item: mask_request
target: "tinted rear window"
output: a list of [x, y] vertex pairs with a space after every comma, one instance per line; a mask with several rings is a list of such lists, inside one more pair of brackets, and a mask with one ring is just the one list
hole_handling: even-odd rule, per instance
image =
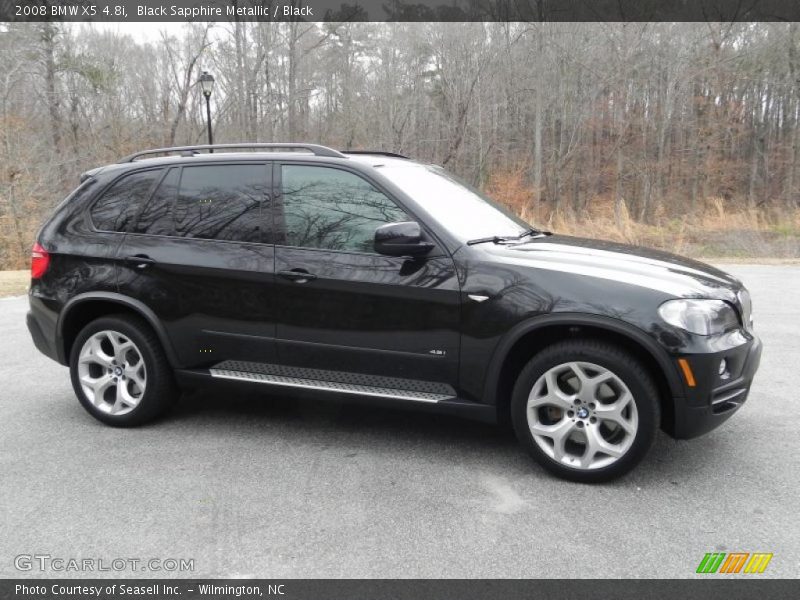
[[180, 168], [172, 168], [163, 179], [140, 215], [133, 230], [136, 233], [155, 235], [172, 235], [174, 229], [172, 219], [172, 208], [177, 192]]
[[183, 167], [174, 212], [175, 235], [183, 237], [254, 242], [261, 241], [261, 217], [262, 201], [266, 192], [266, 167], [262, 165], [222, 165], [216, 166]]

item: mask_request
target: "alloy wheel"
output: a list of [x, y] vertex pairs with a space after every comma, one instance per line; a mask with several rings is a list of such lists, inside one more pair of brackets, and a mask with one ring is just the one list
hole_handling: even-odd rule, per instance
[[544, 453], [556, 462], [582, 470], [599, 469], [613, 464], [627, 453], [634, 441], [638, 428], [638, 414], [634, 398], [627, 386], [614, 372], [596, 364], [578, 361], [559, 364], [549, 369], [538, 378], [532, 388], [527, 401], [527, 422], [535, 442]]
[[119, 416], [129, 413], [137, 407], [146, 389], [147, 379], [145, 364], [140, 351], [130, 338], [116, 331], [104, 330], [94, 334], [87, 339], [81, 349], [78, 361], [78, 378], [83, 392], [88, 400], [101, 411], [110, 415]]

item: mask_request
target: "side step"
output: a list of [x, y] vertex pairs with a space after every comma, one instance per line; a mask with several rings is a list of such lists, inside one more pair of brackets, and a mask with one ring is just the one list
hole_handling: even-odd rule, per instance
[[414, 380], [365, 375], [313, 369], [305, 369], [276, 365], [238, 361], [224, 361], [208, 369], [211, 376], [217, 378], [257, 383], [276, 386], [297, 388], [430, 403], [436, 403], [448, 400], [455, 400], [455, 391], [448, 385]]

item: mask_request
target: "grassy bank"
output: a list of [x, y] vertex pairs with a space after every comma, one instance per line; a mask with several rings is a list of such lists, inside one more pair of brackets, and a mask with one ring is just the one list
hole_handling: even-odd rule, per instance
[[614, 198], [609, 194], [592, 197], [581, 209], [562, 201], [557, 207], [544, 200], [537, 206], [534, 200], [535, 194], [525, 178], [524, 171], [515, 171], [490, 180], [486, 188], [487, 193], [532, 224], [561, 234], [615, 241], [664, 250], [706, 261], [727, 260], [746, 262], [766, 262], [770, 259], [800, 259], [800, 209], [775, 208], [745, 208], [718, 197], [708, 198], [701, 202], [690, 215], [676, 206], [660, 205], [646, 220], [636, 219], [629, 211], [625, 202], [615, 207]]
[[653, 224], [642, 223], [631, 218], [624, 209], [616, 216], [610, 203], [599, 203], [582, 219], [576, 219], [572, 213], [558, 214], [552, 219], [555, 231], [602, 238], [661, 249], [691, 257], [711, 261], [718, 259], [737, 259], [743, 262], [760, 262], [766, 259], [787, 259], [800, 258], [800, 211], [788, 211], [726, 210], [721, 200], [717, 199], [706, 204], [703, 210], [693, 215], [669, 216], [661, 214]]
[[0, 271], [0, 297], [16, 296], [25, 294], [30, 281], [30, 270], [14, 270], [12, 271]]

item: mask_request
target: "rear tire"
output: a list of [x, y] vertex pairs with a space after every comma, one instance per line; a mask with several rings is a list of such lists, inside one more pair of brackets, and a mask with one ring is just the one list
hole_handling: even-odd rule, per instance
[[518, 440], [539, 464], [552, 473], [564, 479], [581, 482], [603, 482], [622, 476], [634, 468], [650, 448], [660, 421], [660, 408], [657, 387], [645, 367], [631, 354], [612, 344], [600, 341], [576, 339], [557, 343], [536, 354], [521, 371], [514, 388], [511, 403], [511, 419]]
[[77, 336], [70, 354], [70, 369], [73, 388], [81, 404], [95, 418], [106, 424], [119, 427], [137, 426], [154, 419], [164, 413], [173, 403], [177, 396], [177, 388], [172, 370], [156, 335], [148, 324], [140, 318], [129, 315], [113, 315], [100, 318], [88, 324]]

